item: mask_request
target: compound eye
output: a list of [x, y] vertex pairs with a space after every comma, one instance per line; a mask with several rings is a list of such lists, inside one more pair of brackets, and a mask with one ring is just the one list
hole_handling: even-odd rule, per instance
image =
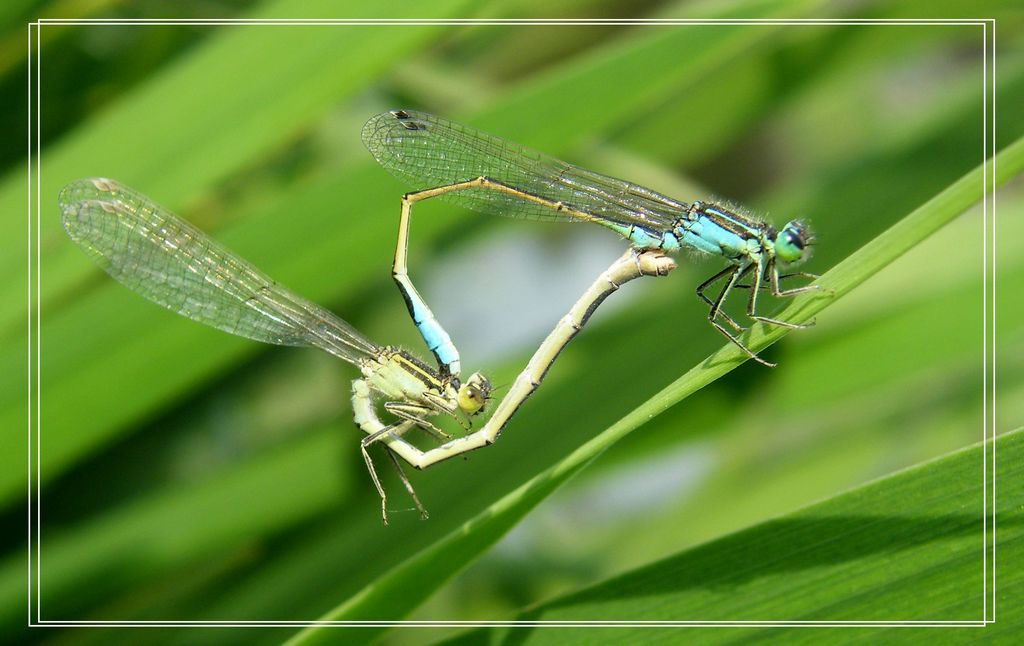
[[479, 389], [469, 384], [467, 384], [459, 389], [458, 398], [458, 405], [461, 410], [470, 415], [475, 414], [481, 410], [486, 400]]
[[482, 411], [486, 405], [490, 394], [490, 386], [488, 381], [482, 375], [474, 374], [469, 380], [458, 389], [458, 407], [465, 413], [469, 415], [474, 415]]
[[775, 254], [783, 263], [790, 264], [796, 263], [806, 259], [809, 242], [809, 237], [806, 230], [800, 222], [789, 222], [778, 235], [775, 242]]

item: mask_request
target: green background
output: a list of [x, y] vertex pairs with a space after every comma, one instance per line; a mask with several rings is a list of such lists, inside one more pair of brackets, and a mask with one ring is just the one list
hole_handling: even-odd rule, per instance
[[[374, 164], [359, 142], [359, 128], [372, 113], [399, 107], [426, 109], [687, 201], [718, 195], [780, 224], [794, 216], [809, 219], [819, 240], [807, 270], [824, 273], [980, 164], [984, 154], [982, 28], [956, 25], [562, 25], [159, 26], [45, 25], [41, 28], [39, 272], [31, 286], [41, 311], [38, 405], [42, 620], [312, 620], [340, 606], [340, 618], [435, 620], [979, 620], [993, 612], [983, 607], [982, 451], [983, 417], [999, 435], [1022, 425], [1024, 388], [1021, 280], [1024, 269], [1024, 183], [1012, 177], [998, 193], [998, 245], [983, 258], [987, 215], [978, 204], [819, 312], [815, 328], [792, 333], [763, 353], [778, 369], [745, 363], [623, 438], [523, 518], [489, 530], [459, 529], [468, 519], [502, 518], [503, 497], [566, 457], [722, 346], [691, 290], [721, 264], [684, 253], [669, 278], [635, 283], [609, 299], [493, 447], [412, 476], [431, 519], [396, 510], [384, 529], [357, 447], [348, 401], [353, 369], [314, 351], [267, 347], [210, 330], [149, 305], [97, 271], [61, 231], [55, 197], [63, 183], [89, 175], [114, 177], [184, 216], [295, 291], [331, 308], [375, 340], [424, 352], [388, 274], [402, 185]], [[418, 207], [410, 250], [413, 275], [462, 350], [464, 366], [508, 385], [545, 332], [624, 244], [603, 230], [483, 217], [436, 203]], [[6, 131], [22, 133], [5, 148], [0, 189], [3, 282], [0, 288], [3, 555], [0, 559], [0, 622], [13, 627], [25, 622], [27, 266], [25, 204], [25, 20], [40, 17], [313, 17], [381, 17], [379, 3], [264, 2], [188, 3], [24, 2], [5, 4], [0, 59]], [[998, 17], [996, 151], [1024, 135], [1023, 14], [1008, 3], [865, 3], [850, 15], [846, 4], [806, 2], [712, 4], [649, 2], [629, 6], [630, 15], [655, 18]], [[303, 638], [416, 643], [436, 641], [673, 641], [673, 631], [470, 631], [436, 628], [307, 632]], [[58, 642], [276, 643], [298, 630], [63, 630], [11, 636]], [[534, 1], [488, 4], [433, 0], [415, 4], [416, 17], [615, 17], [627, 14], [614, 2], [576, 0], [553, 14]], [[1020, 496], [1005, 477], [1000, 588], [1011, 596]], [[1012, 596], [994, 628], [886, 633], [887, 640], [1010, 638]], [[986, 347], [991, 362], [993, 334], [998, 349], [994, 406], [983, 394]], [[789, 642], [823, 638], [817, 631], [755, 635]], [[1012, 465], [1020, 442], [1008, 434], [999, 463]], [[707, 640], [755, 636], [735, 629], [699, 633]], [[409, 507], [389, 475], [395, 508]], [[445, 550], [454, 535], [472, 546]], [[999, 317], [985, 320], [995, 293]]]

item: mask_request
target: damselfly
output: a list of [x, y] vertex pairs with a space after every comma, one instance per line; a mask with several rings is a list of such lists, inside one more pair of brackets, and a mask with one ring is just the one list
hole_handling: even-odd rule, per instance
[[[627, 253], [602, 274], [547, 337], [483, 428], [454, 439], [428, 419], [442, 414], [458, 420], [468, 431], [471, 419], [485, 409], [492, 391], [488, 379], [478, 372], [462, 383], [459, 376], [433, 369], [403, 349], [373, 343], [336, 315], [284, 288], [195, 227], [140, 194], [109, 179], [94, 178], [74, 181], [62, 189], [59, 199], [63, 224], [69, 236], [108, 274], [136, 293], [178, 314], [232, 334], [276, 345], [315, 347], [355, 365], [362, 374], [351, 386], [354, 421], [366, 434], [361, 443], [362, 454], [381, 501], [382, 518], [387, 523], [386, 495], [367, 448], [379, 441], [423, 517], [427, 515], [395, 455], [419, 469], [494, 442], [517, 408], [532, 394], [563, 347], [580, 330], [599, 303], [620, 285], [642, 275], [665, 275], [676, 265], [659, 253]], [[423, 452], [404, 437], [411, 428], [421, 428], [442, 444]], [[373, 399], [384, 399], [383, 409], [397, 419], [386, 424], [380, 420]]]
[[[745, 346], [737, 336], [746, 329], [722, 309], [728, 295], [736, 287], [750, 289], [745, 312], [752, 321], [789, 328], [809, 327], [758, 315], [757, 300], [761, 288], [767, 288], [774, 297], [788, 297], [818, 288], [811, 284], [783, 290], [781, 280], [793, 277], [818, 278], [803, 272], [780, 273], [780, 268], [791, 267], [807, 259], [815, 240], [803, 221], [791, 220], [780, 230], [734, 207], [708, 202], [683, 203], [638, 185], [590, 171], [461, 124], [421, 112], [398, 110], [377, 114], [366, 123], [361, 134], [364, 144], [380, 164], [416, 190], [403, 196], [398, 242], [392, 273], [425, 340], [446, 372], [458, 374], [459, 360], [451, 341], [409, 279], [407, 259], [408, 232], [413, 204], [436, 196], [480, 212], [527, 219], [594, 222], [625, 236], [636, 249], [674, 252], [684, 248], [725, 258], [730, 264], [697, 287], [697, 296], [710, 306], [708, 321], [752, 359], [773, 367]], [[723, 286], [713, 298], [705, 294], [710, 286], [724, 279]], [[740, 284], [749, 275], [750, 284]]]

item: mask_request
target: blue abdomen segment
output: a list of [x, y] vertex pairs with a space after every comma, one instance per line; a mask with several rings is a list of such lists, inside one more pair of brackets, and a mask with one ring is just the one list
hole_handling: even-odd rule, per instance
[[654, 232], [635, 225], [626, 225], [615, 223], [603, 223], [609, 228], [626, 238], [636, 249], [661, 249], [668, 252], [674, 252], [680, 248], [680, 243], [673, 231]]
[[702, 214], [693, 220], [684, 221], [676, 231], [681, 237], [682, 243], [697, 250], [714, 255], [718, 255], [733, 258], [743, 255], [747, 245], [745, 238], [725, 228], [707, 216]]
[[438, 362], [442, 372], [457, 377], [462, 369], [459, 354], [448, 333], [444, 329], [418, 292], [406, 276], [394, 276], [397, 282], [413, 321], [425, 343]]
[[600, 222], [629, 240], [632, 245], [639, 249], [661, 249], [667, 252], [674, 252], [684, 246], [699, 251], [732, 259], [748, 255], [748, 239], [756, 239], [756, 232], [751, 231], [750, 237], [745, 237], [722, 225], [726, 222], [731, 228], [748, 229], [747, 225], [736, 221], [714, 208], [701, 206], [691, 219], [681, 219], [673, 230], [657, 232], [636, 225], [605, 222]]

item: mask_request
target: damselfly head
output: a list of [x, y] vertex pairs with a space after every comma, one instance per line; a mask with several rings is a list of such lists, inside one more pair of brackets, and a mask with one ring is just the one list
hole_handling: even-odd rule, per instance
[[472, 374], [465, 383], [460, 385], [458, 389], [457, 403], [461, 411], [470, 416], [478, 414], [484, 410], [490, 398], [492, 387], [488, 379], [478, 372]]
[[811, 254], [811, 248], [815, 243], [815, 238], [805, 223], [799, 220], [792, 220], [785, 225], [777, 235], [774, 241], [775, 254], [779, 261], [787, 265], [797, 264], [808, 259]]

